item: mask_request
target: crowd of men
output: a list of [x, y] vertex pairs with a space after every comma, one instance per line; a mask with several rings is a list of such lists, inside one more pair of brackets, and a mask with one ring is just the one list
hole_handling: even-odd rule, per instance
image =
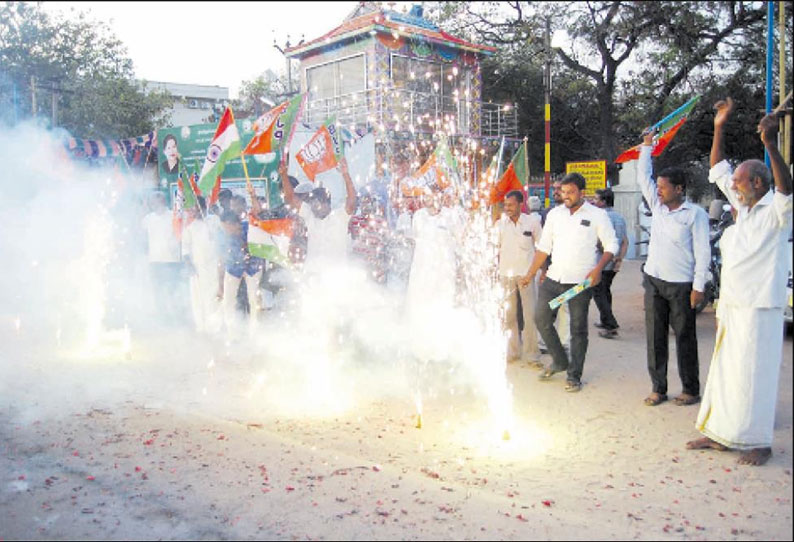
[[[770, 457], [783, 334], [781, 292], [785, 285], [785, 252], [792, 218], [791, 175], [776, 146], [777, 119], [770, 114], [757, 127], [771, 160], [772, 172], [760, 161], [750, 160], [733, 171], [723, 155], [723, 130], [734, 106], [730, 98], [716, 104], [710, 177], [737, 211], [736, 223], [722, 236], [723, 266], [717, 337], [707, 383], [701, 395], [695, 308], [703, 298], [710, 253], [708, 214], [686, 197], [686, 175], [680, 168], [667, 168], [654, 175], [651, 155], [654, 133], [644, 133], [638, 165], [639, 184], [650, 215], [651, 232], [643, 275], [647, 363], [652, 391], [643, 402], [652, 408], [668, 401], [668, 333], [672, 327], [682, 392], [672, 400], [679, 406], [701, 404], [696, 426], [705, 436], [686, 445], [690, 448], [741, 449], [741, 463], [761, 465]], [[588, 345], [588, 315], [591, 297], [599, 312], [599, 337], [617, 340], [619, 325], [612, 307], [611, 286], [629, 247], [625, 221], [614, 209], [614, 195], [610, 189], [598, 190], [590, 202], [585, 197], [585, 179], [573, 172], [554, 183], [553, 207], [541, 211], [538, 198], [525, 199], [522, 190], [506, 194], [502, 214], [493, 225], [498, 242], [498, 260], [492, 263], [504, 293], [504, 325], [507, 335], [507, 363], [522, 361], [541, 371], [539, 377], [544, 382], [565, 371], [565, 392], [580, 392]], [[456, 302], [467, 215], [453, 191], [428, 192], [410, 204], [403, 200], [389, 213], [373, 195], [357, 196], [344, 159], [338, 167], [345, 184], [345, 205], [334, 208], [327, 188], [299, 183], [287, 175], [287, 164], [280, 167], [286, 211], [295, 223], [289, 254], [305, 274], [321, 274], [330, 262], [353, 255], [365, 266], [374, 282], [405, 285], [405, 311], [417, 342], [415, 356], [428, 360], [444, 358], [444, 340], [433, 326]], [[190, 296], [196, 328], [204, 333], [235, 329], [243, 317], [253, 324], [275, 302], [266, 275], [278, 265], [250, 254], [247, 243], [251, 220], [273, 216], [250, 190], [251, 209], [244, 198], [223, 189], [217, 206], [208, 209], [201, 197], [179, 242], [174, 238], [171, 215], [161, 194], [152, 196], [152, 211], [142, 222], [148, 233], [152, 278], [165, 314], [174, 314], [172, 296], [181, 264], [190, 272]], [[557, 307], [551, 301], [583, 282], [590, 286]], [[551, 363], [543, 366], [541, 353], [549, 353]]]

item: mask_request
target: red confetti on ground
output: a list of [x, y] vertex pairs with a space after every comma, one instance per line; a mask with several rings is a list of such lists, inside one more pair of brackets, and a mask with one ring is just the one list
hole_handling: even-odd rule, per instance
[[223, 435], [219, 435], [217, 438], [217, 440], [225, 440], [226, 437]]
[[551, 507], [554, 502], [555, 501], [549, 500], [545, 500], [541, 501], [543, 505], [547, 507]]
[[135, 472], [139, 472], [143, 469], [139, 466], [136, 466], [135, 468]]
[[86, 477], [86, 480], [90, 481], [94, 481], [95, 479], [95, 477], [91, 475], [90, 475]]
[[154, 441], [154, 439], [149, 439], [144, 441], [143, 440], [143, 444], [147, 446], [152, 445]]
[[76, 457], [79, 457], [79, 452], [75, 450], [76, 451], [73, 451], [72, 455]]
[[519, 520], [523, 522], [528, 522], [528, 519], [523, 516], [522, 514], [519, 514], [515, 517]]
[[18, 475], [18, 480], [25, 480], [25, 475], [20, 475], [19, 477]]
[[376, 472], [380, 472], [381, 471], [381, 467], [378, 465], [374, 465], [372, 468], [372, 470]]
[[294, 491], [295, 488], [292, 486], [286, 486], [286, 491]]

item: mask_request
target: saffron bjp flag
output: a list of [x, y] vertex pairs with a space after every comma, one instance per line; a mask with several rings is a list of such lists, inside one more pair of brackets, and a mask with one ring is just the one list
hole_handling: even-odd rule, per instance
[[453, 185], [459, 185], [459, 175], [457, 171], [457, 163], [447, 144], [446, 137], [442, 138], [435, 150], [417, 172], [401, 181], [401, 190], [404, 196], [419, 196], [430, 191], [443, 191]]
[[404, 196], [419, 196], [437, 190], [443, 190], [449, 186], [449, 181], [438, 164], [437, 154], [433, 153], [417, 172], [407, 177], [401, 181], [401, 189]]
[[306, 98], [306, 94], [301, 94], [273, 108], [258, 118], [254, 124], [254, 135], [242, 154], [266, 154], [280, 150], [287, 146], [292, 136], [298, 116], [302, 111]]
[[249, 254], [282, 265], [289, 267], [291, 263], [288, 256], [289, 245], [292, 234], [293, 220], [288, 218], [284, 219], [261, 220], [249, 214], [248, 245]]
[[[652, 150], [652, 156], [657, 156], [661, 154], [687, 119], [700, 97], [699, 95], [694, 97], [682, 106], [652, 126], [647, 130], [656, 132], [653, 143]], [[640, 158], [639, 157], [641, 145], [637, 145], [621, 153], [615, 160], [616, 163], [623, 163]]]
[[308, 177], [313, 182], [317, 174], [333, 169], [337, 165], [342, 153], [342, 146], [338, 131], [333, 118], [327, 120], [297, 154], [295, 158]]
[[526, 141], [524, 141], [514, 155], [507, 169], [498, 181], [491, 185], [489, 204], [493, 205], [503, 200], [506, 194], [513, 190], [522, 190], [527, 183], [529, 178], [529, 173], [527, 156]]
[[209, 146], [203, 167], [198, 180], [198, 187], [201, 193], [206, 194], [211, 193], [218, 177], [223, 171], [228, 160], [240, 155], [240, 139], [231, 109], [227, 107], [216, 130], [215, 135]]

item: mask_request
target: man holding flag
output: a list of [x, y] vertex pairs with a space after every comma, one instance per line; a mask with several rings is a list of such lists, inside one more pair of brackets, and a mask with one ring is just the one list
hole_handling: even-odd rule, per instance
[[640, 187], [652, 210], [652, 232], [644, 271], [647, 360], [653, 391], [644, 401], [647, 406], [655, 406], [667, 400], [668, 333], [671, 326], [675, 334], [679, 376], [682, 382], [682, 393], [673, 401], [679, 405], [690, 405], [700, 401], [699, 366], [694, 308], [702, 300], [710, 258], [709, 231], [708, 216], [701, 207], [688, 201], [685, 196], [685, 174], [680, 168], [666, 168], [659, 173], [655, 182], [652, 177], [651, 155], [654, 142], [654, 132], [645, 133], [637, 168]]
[[322, 271], [325, 263], [336, 261], [345, 256], [348, 246], [348, 223], [356, 208], [356, 193], [348, 169], [346, 159], [342, 158], [338, 163], [337, 167], [343, 178], [346, 190], [345, 210], [332, 208], [330, 193], [324, 186], [315, 188], [303, 199], [297, 196], [287, 174], [287, 165], [285, 161], [278, 167], [281, 176], [285, 202], [298, 213], [305, 223], [308, 237], [306, 258], [304, 262], [304, 269], [308, 271]]
[[[538, 329], [553, 358], [553, 363], [540, 374], [541, 380], [547, 380], [556, 373], [567, 370], [566, 392], [578, 392], [581, 388], [581, 379], [588, 343], [588, 311], [592, 290], [586, 289], [568, 301], [571, 321], [571, 355], [566, 354], [554, 325], [554, 320], [559, 307], [551, 309], [549, 302], [588, 278], [592, 287], [599, 284], [603, 268], [618, 250], [618, 244], [613, 227], [606, 212], [584, 200], [585, 179], [579, 173], [570, 173], [561, 180], [561, 192], [564, 205], [553, 208], [549, 214], [531, 266], [526, 275], [518, 282], [522, 287], [530, 284], [541, 267], [551, 255], [552, 260], [545, 279], [540, 286], [535, 321]], [[603, 246], [603, 255], [598, 259], [598, 241]]]

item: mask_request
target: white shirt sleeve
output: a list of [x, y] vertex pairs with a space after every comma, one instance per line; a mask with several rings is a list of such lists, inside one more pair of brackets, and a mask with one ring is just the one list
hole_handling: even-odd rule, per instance
[[643, 195], [648, 203], [651, 210], [659, 206], [656, 190], [656, 184], [652, 177], [652, 158], [651, 160], [652, 147], [647, 145], [640, 145], [640, 155], [638, 159], [637, 170], [637, 178]]
[[732, 176], [732, 169], [727, 160], [723, 160], [710, 169], [709, 176], [709, 182], [715, 183], [718, 187], [725, 195], [732, 206], [737, 209], [741, 206], [735, 193], [730, 187]]
[[539, 241], [542, 237], [543, 229], [540, 218], [536, 216], [531, 216], [531, 223], [530, 230], [531, 230], [535, 247], [537, 247]]
[[773, 206], [781, 228], [790, 228], [792, 220], [792, 194], [785, 195], [776, 190], [773, 197]]
[[711, 249], [709, 241], [709, 227], [708, 216], [704, 210], [700, 209], [695, 213], [692, 232], [693, 240], [693, 252], [695, 263], [694, 268], [693, 289], [703, 293], [705, 284], [711, 256]]
[[545, 228], [543, 228], [540, 240], [537, 244], [537, 249], [545, 254], [550, 255], [553, 247], [554, 217], [555, 213], [550, 212], [547, 216]]

